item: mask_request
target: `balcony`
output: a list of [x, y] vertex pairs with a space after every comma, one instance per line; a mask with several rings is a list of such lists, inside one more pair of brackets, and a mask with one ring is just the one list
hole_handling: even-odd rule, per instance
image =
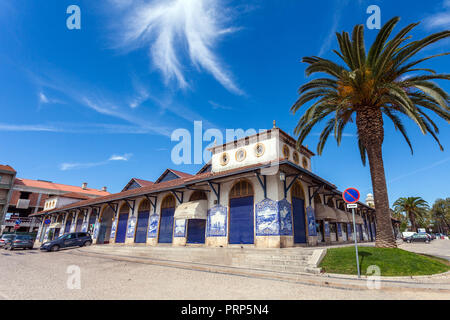
[[16, 208], [23, 209], [27, 209], [29, 208], [30, 200], [31, 199], [18, 199], [16, 206]]

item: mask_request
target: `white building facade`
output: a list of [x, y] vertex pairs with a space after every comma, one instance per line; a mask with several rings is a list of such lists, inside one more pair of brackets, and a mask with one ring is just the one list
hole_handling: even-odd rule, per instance
[[59, 234], [78, 231], [90, 232], [96, 244], [125, 244], [139, 243], [150, 246], [156, 245], [225, 247], [240, 246], [250, 246], [260, 248], [277, 248], [350, 242], [356, 236], [359, 241], [374, 241], [376, 232], [374, 209], [360, 202], [356, 216], [356, 230], [353, 229], [352, 217], [346, 210], [341, 194], [334, 185], [311, 172], [311, 158], [315, 155], [303, 146], [297, 148], [295, 139], [276, 127], [271, 130], [211, 148], [212, 155], [211, 162], [194, 175], [182, 174], [169, 168], [154, 184], [94, 199], [75, 202], [37, 214], [44, 217], [37, 239], [41, 243], [48, 240], [49, 225], [60, 222]]

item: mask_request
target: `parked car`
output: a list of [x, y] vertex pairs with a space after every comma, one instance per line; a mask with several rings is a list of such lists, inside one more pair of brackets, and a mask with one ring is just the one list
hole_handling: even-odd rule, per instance
[[16, 235], [12, 234], [5, 234], [1, 236], [0, 241], [0, 247], [4, 247], [5, 243], [6, 245], [7, 240], [12, 238]]
[[11, 236], [13, 237], [7, 237], [5, 241], [4, 248], [6, 250], [13, 250], [18, 248], [27, 249], [33, 249], [34, 242], [34, 238], [32, 236], [26, 235], [17, 235], [15, 234]]
[[416, 242], [423, 242], [428, 243], [431, 241], [429, 236], [427, 234], [423, 233], [417, 233], [411, 236], [406, 238], [405, 240], [407, 243]]
[[61, 236], [54, 240], [46, 242], [41, 245], [40, 250], [53, 251], [57, 251], [63, 248], [76, 247], [88, 246], [92, 244], [92, 239], [89, 233], [83, 232], [77, 232], [73, 233], [69, 233]]
[[406, 241], [407, 238], [412, 236], [412, 235], [416, 234], [416, 232], [412, 232], [406, 231], [404, 232], [402, 232], [402, 240], [405, 241]]

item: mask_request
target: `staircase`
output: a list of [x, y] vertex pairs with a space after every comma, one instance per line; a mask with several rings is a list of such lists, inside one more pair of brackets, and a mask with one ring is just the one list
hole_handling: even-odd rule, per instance
[[78, 251], [88, 254], [95, 254], [118, 258], [125, 258], [125, 260], [146, 261], [156, 264], [170, 265], [171, 262], [177, 265], [190, 266], [225, 267], [252, 270], [258, 270], [269, 271], [279, 273], [312, 273], [317, 274], [321, 271], [311, 259], [315, 250], [308, 248], [304, 248], [298, 247], [294, 248], [272, 249], [240, 248], [220, 248], [186, 247], [156, 246], [157, 247], [107, 245], [97, 245], [80, 249]]

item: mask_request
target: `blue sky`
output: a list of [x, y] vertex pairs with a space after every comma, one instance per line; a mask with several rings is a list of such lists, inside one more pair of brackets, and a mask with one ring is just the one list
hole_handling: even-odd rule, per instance
[[[201, 165], [176, 165], [170, 162], [170, 152], [176, 143], [170, 140], [170, 134], [177, 128], [193, 129], [193, 120], [203, 121], [203, 128], [253, 128], [257, 129], [270, 128], [275, 118], [279, 127], [291, 134], [299, 115], [293, 116], [289, 110], [297, 96], [296, 89], [307, 80], [300, 59], [305, 56], [318, 55], [335, 59], [330, 50], [337, 47], [334, 32], [352, 29], [355, 24], [364, 23], [369, 16], [366, 12], [368, 5], [380, 5], [382, 23], [397, 15], [403, 18], [398, 28], [412, 22], [423, 21], [413, 33], [415, 38], [450, 28], [450, 1], [434, 1], [434, 7], [420, 0], [376, 1], [302, 1], [298, 0], [274, 1], [201, 0], [153, 1], [110, 0], [106, 1], [54, 0], [2, 0], [0, 4], [0, 163], [10, 164], [17, 170], [19, 177], [50, 180], [55, 182], [78, 185], [85, 181], [93, 188], [108, 186], [110, 191], [117, 192], [133, 177], [154, 180], [168, 167], [192, 173], [197, 171]], [[442, 153], [430, 136], [423, 136], [411, 121], [406, 123], [416, 153], [412, 156], [406, 144], [390, 123], [386, 125], [386, 137], [383, 151], [391, 203], [401, 196], [421, 196], [432, 203], [436, 198], [449, 196], [450, 166], [450, 127], [444, 120], [436, 120], [441, 129], [440, 138], [446, 149]], [[355, 136], [355, 127], [349, 127], [340, 147], [330, 138], [323, 155], [313, 159], [313, 171], [343, 189], [352, 185], [365, 194], [371, 191], [369, 169], [360, 163]], [[73, 3], [81, 7], [81, 30], [70, 30], [66, 27], [67, 7]], [[426, 65], [447, 73], [450, 65], [450, 57], [441, 57]], [[439, 53], [449, 49], [449, 41], [429, 47], [424, 54]], [[318, 126], [305, 141], [314, 152], [320, 130]], [[366, 44], [371, 43], [378, 30], [366, 30]], [[448, 91], [449, 83], [439, 83]]]

